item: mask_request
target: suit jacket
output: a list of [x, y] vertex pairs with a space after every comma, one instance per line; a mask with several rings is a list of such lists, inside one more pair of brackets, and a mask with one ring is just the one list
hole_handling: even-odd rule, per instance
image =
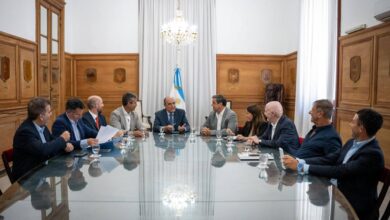
[[383, 153], [378, 143], [375, 139], [366, 144], [353, 154], [348, 161], [344, 165], [343, 162], [344, 158], [353, 144], [353, 139], [351, 139], [339, 150], [337, 152], [329, 154], [323, 157], [317, 157], [304, 160], [310, 165], [308, 170], [310, 174], [333, 178], [337, 178], [337, 186], [343, 193], [355, 210], [360, 219], [368, 219], [368, 217], [373, 211], [377, 197], [377, 186], [379, 177], [384, 168], [384, 160]]
[[[84, 113], [82, 119], [85, 125], [91, 129], [96, 131], [97, 132], [99, 131], [100, 127], [98, 127], [97, 128], [96, 123], [94, 119], [89, 111], [88, 111]], [[101, 114], [99, 112], [98, 116], [99, 124], [101, 126], [106, 126], [107, 124], [105, 117]]]
[[13, 175], [15, 180], [22, 176], [30, 170], [39, 165], [43, 162], [47, 160], [51, 157], [64, 152], [63, 150], [66, 146], [65, 140], [61, 137], [54, 138], [45, 125], [44, 136], [47, 143], [42, 143], [40, 136], [32, 120], [26, 119], [19, 127], [16, 132], [14, 137], [13, 144]]
[[97, 130], [93, 130], [86, 126], [83, 122], [83, 120], [78, 120], [77, 124], [80, 135], [80, 140], [77, 141], [75, 135], [73, 128], [69, 119], [66, 114], [67, 113], [62, 113], [64, 114], [59, 115], [56, 119], [52, 126], [52, 130], [53, 136], [57, 137], [63, 133], [65, 131], [71, 132], [70, 133], [70, 141], [68, 142], [72, 143], [75, 148], [80, 148], [80, 141], [84, 139], [91, 138], [96, 138], [97, 134]]
[[[229, 128], [231, 131], [236, 132], [237, 128], [237, 116], [235, 112], [230, 109], [225, 107], [225, 110], [222, 119], [221, 127], [222, 133], [222, 135], [227, 135], [226, 129]], [[203, 125], [202, 127], [206, 127], [210, 129], [211, 131], [211, 135], [216, 135], [217, 127], [218, 120], [216, 116], [216, 112], [212, 111], [209, 115], [206, 121]]]
[[265, 132], [260, 137], [261, 141], [260, 146], [267, 147], [277, 148], [281, 147], [285, 151], [295, 156], [296, 151], [299, 147], [299, 139], [297, 131], [295, 126], [293, 122], [286, 116], [282, 116], [279, 120], [276, 126], [273, 138], [271, 140], [272, 132], [272, 127], [271, 123], [268, 123], [268, 126]]
[[[263, 122], [256, 128], [254, 128], [254, 133], [251, 135], [255, 135], [260, 136], [264, 133], [267, 128], [268, 124], [267, 122]], [[248, 137], [251, 131], [252, 127], [252, 122], [249, 122], [247, 121], [244, 126], [238, 133], [239, 134], [244, 135], [242, 136]]]
[[[128, 113], [124, 111], [122, 106], [120, 107], [119, 107], [112, 112], [110, 116], [110, 125], [114, 127], [122, 130], [126, 130], [126, 119], [125, 114], [127, 114]], [[130, 120], [130, 131], [139, 130], [143, 127], [142, 124], [142, 123], [137, 113], [133, 111], [130, 113], [131, 122]]]
[[[161, 126], [165, 126], [170, 124], [167, 111], [164, 109], [161, 110], [155, 113], [155, 119], [153, 125], [153, 131], [158, 133]], [[185, 132], [189, 132], [191, 129], [188, 121], [186, 117], [186, 113], [184, 110], [176, 108], [175, 112], [174, 113], [175, 131], [177, 131], [179, 126], [185, 125]]]
[[336, 151], [341, 148], [342, 144], [341, 138], [335, 129], [332, 124], [320, 127], [313, 126], [313, 128], [305, 137], [303, 142], [297, 151], [295, 156], [301, 159], [314, 157], [318, 157], [323, 156]]

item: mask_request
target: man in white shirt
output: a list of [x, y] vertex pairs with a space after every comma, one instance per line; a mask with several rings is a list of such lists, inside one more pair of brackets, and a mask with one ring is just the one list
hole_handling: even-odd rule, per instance
[[128, 92], [129, 93], [125, 93], [122, 97], [122, 106], [119, 107], [112, 112], [110, 116], [110, 125], [116, 128], [126, 131], [131, 131], [135, 137], [141, 137], [143, 136], [143, 132], [141, 131], [143, 128], [141, 121], [137, 113], [134, 111], [137, 105], [137, 96], [133, 94]]
[[214, 95], [212, 98], [212, 103], [213, 111], [209, 115], [206, 121], [203, 125], [201, 130], [201, 134], [205, 136], [216, 135], [217, 131], [221, 131], [222, 135], [227, 135], [229, 130], [234, 133], [237, 129], [237, 116], [235, 112], [228, 108], [226, 108], [226, 99], [221, 95]]

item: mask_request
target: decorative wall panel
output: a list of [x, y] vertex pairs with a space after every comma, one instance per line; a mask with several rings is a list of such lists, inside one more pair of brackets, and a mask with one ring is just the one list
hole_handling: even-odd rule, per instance
[[245, 124], [245, 115], [247, 106], [254, 104], [264, 105], [264, 96], [265, 88], [268, 83], [284, 83], [286, 96], [284, 105], [286, 114], [293, 119], [294, 114], [295, 98], [296, 57], [296, 53], [295, 53], [284, 56], [276, 55], [225, 55], [223, 54], [217, 55], [217, 93], [224, 95], [227, 99], [232, 101], [233, 105], [233, 109], [238, 115], [239, 126]]

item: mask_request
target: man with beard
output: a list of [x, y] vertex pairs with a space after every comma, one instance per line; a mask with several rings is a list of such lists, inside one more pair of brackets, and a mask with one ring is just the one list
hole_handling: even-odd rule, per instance
[[359, 219], [370, 219], [371, 214], [375, 214], [376, 220], [380, 214], [374, 209], [377, 198], [377, 187], [379, 178], [384, 168], [384, 158], [383, 153], [375, 136], [378, 130], [382, 127], [383, 121], [383, 117], [377, 112], [371, 109], [360, 109], [354, 116], [350, 124], [352, 132], [352, 138], [339, 150], [333, 153], [320, 157], [309, 158], [304, 160], [300, 159], [296, 159], [290, 156], [286, 155], [282, 158], [285, 166], [290, 169], [295, 170], [302, 174], [308, 174], [322, 176], [330, 178], [332, 183], [338, 187], [348, 200], [358, 215]]
[[89, 111], [84, 113], [82, 119], [85, 125], [93, 130], [99, 131], [101, 125], [102, 126], [106, 126], [107, 124], [105, 117], [102, 114], [103, 108], [104, 106], [102, 98], [99, 96], [93, 95], [95, 96], [90, 96], [87, 100], [87, 106]]

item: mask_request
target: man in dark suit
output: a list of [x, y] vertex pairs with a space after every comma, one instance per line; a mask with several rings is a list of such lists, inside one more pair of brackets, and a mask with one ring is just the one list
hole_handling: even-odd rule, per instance
[[285, 151], [293, 155], [294, 155], [299, 147], [299, 139], [298, 134], [296, 128], [294, 124], [287, 116], [283, 115], [283, 108], [280, 102], [276, 101], [272, 101], [266, 104], [264, 113], [269, 123], [267, 128], [263, 135], [259, 137], [255, 136], [249, 137], [248, 142], [258, 144], [264, 147], [281, 148]]
[[70, 131], [70, 141], [76, 148], [80, 148], [84, 149], [90, 146], [98, 144], [98, 140], [95, 138], [97, 135], [97, 131], [89, 128], [83, 123], [81, 119], [84, 107], [83, 103], [80, 99], [76, 98], [70, 98], [66, 103], [66, 112], [58, 116], [52, 126], [52, 131], [54, 136], [59, 136], [62, 132], [66, 131]]
[[237, 129], [237, 117], [236, 113], [232, 110], [226, 107], [227, 100], [221, 95], [214, 95], [212, 98], [212, 105], [213, 111], [211, 111], [206, 121], [203, 125], [201, 129], [201, 134], [205, 136], [216, 136], [217, 131], [221, 131], [221, 135], [228, 135], [228, 133], [235, 133]]
[[342, 144], [341, 139], [339, 135], [333, 126], [331, 118], [333, 113], [333, 104], [329, 100], [324, 99], [318, 100], [313, 103], [313, 107], [309, 113], [311, 116], [311, 120], [314, 124], [313, 128], [309, 132], [305, 137], [303, 142], [297, 151], [295, 156], [301, 159], [307, 158], [324, 156], [328, 154], [336, 151], [341, 148]]
[[164, 106], [165, 108], [155, 113], [155, 118], [153, 126], [153, 131], [155, 132], [159, 132], [162, 127], [166, 133], [173, 133], [177, 132], [182, 133], [189, 132], [190, 130], [190, 126], [188, 121], [186, 117], [185, 111], [181, 109], [177, 109], [175, 105], [175, 99], [171, 97], [168, 97], [164, 98]]
[[322, 176], [331, 178], [331, 182], [337, 186], [341, 190], [356, 212], [360, 219], [370, 219], [370, 214], [375, 214], [377, 220], [379, 213], [374, 208], [377, 197], [377, 186], [379, 177], [384, 168], [384, 158], [383, 153], [379, 144], [374, 136], [381, 127], [383, 123], [383, 117], [377, 112], [371, 109], [362, 109], [355, 114], [350, 124], [353, 138], [348, 141], [341, 149], [334, 153], [329, 154], [323, 157], [315, 157], [303, 160], [294, 158], [287, 155], [283, 157], [283, 162], [285, 166], [293, 170], [297, 170], [303, 174], [309, 174]]
[[13, 175], [15, 179], [17, 179], [35, 167], [52, 157], [62, 152], [69, 152], [73, 151], [73, 145], [70, 143], [66, 143], [70, 138], [70, 134], [68, 131], [64, 131], [59, 134], [57, 138], [54, 138], [46, 126], [52, 113], [50, 103], [50, 101], [44, 98], [39, 97], [31, 99], [27, 107], [28, 117], [20, 126], [16, 131], [13, 142], [13, 159], [14, 157], [13, 166]]
[[106, 126], [107, 124], [105, 117], [102, 114], [103, 108], [104, 106], [102, 98], [99, 96], [97, 96], [93, 95], [95, 96], [90, 96], [87, 101], [87, 106], [89, 110], [89, 111], [84, 113], [82, 119], [85, 125], [91, 129], [97, 131], [95, 132], [99, 132], [100, 126]]

